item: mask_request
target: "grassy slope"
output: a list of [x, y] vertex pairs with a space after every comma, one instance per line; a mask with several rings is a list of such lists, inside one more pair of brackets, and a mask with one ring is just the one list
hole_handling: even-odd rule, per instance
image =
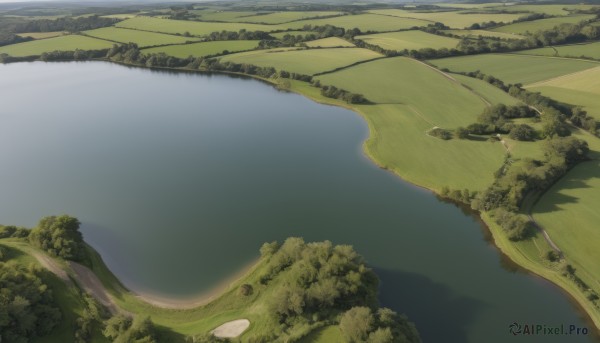
[[329, 37], [327, 38], [319, 39], [311, 41], [305, 42], [305, 44], [309, 47], [321, 47], [325, 48], [330, 47], [355, 47], [355, 45], [341, 38], [335, 37]]
[[497, 77], [507, 83], [515, 84], [516, 83], [528, 84], [587, 69], [599, 66], [598, 62], [534, 56], [519, 55], [511, 54], [485, 54], [483, 55], [477, 55], [456, 57], [433, 60], [429, 61], [440, 68], [446, 68], [451, 71], [460, 72], [467, 72], [480, 70], [483, 73]]
[[490, 103], [495, 104], [501, 104], [512, 105], [523, 104], [519, 100], [498, 89], [498, 88], [482, 80], [458, 74], [451, 74], [451, 76], [457, 80]]
[[23, 33], [19, 33], [18, 36], [25, 37], [31, 37], [35, 39], [43, 39], [61, 36], [65, 34], [66, 33], [61, 31], [57, 31], [55, 32], [37, 32]]
[[497, 32], [485, 30], [463, 30], [455, 29], [453, 30], [444, 30], [444, 32], [459, 36], [474, 37], [482, 36], [485, 37], [495, 37], [505, 39], [524, 39], [525, 37], [520, 35], [510, 34], [512, 33]]
[[343, 343], [347, 342], [342, 338], [341, 332], [338, 326], [326, 326], [326, 327], [318, 329], [314, 331], [299, 341], [297, 343]]
[[[454, 127], [472, 122], [485, 106], [484, 102], [459, 83], [450, 80], [438, 72], [418, 62], [405, 58], [393, 58], [366, 63], [334, 73], [318, 76], [322, 84], [333, 85], [355, 92], [362, 93], [370, 100], [379, 104], [355, 106], [356, 110], [363, 115], [369, 124], [371, 132], [370, 137], [366, 143], [366, 151], [378, 164], [397, 173], [406, 180], [425, 187], [438, 190], [444, 186], [459, 189], [467, 188], [480, 190], [492, 181], [492, 174], [502, 163], [504, 151], [500, 144], [462, 140], [443, 141], [425, 134], [432, 126]], [[407, 79], [412, 81], [408, 83], [402, 81]], [[430, 92], [421, 92], [428, 88]], [[443, 101], [453, 99], [449, 103]]]
[[466, 14], [458, 12], [432, 12], [428, 13], [420, 12], [415, 12], [397, 9], [385, 9], [383, 10], [371, 10], [368, 12], [389, 16], [412, 18], [426, 20], [432, 22], [440, 22], [451, 28], [463, 29], [472, 25], [472, 24], [492, 21], [509, 23], [524, 15], [522, 14]]
[[226, 50], [231, 52], [249, 50], [256, 48], [259, 41], [243, 40], [241, 41], [222, 41], [206, 42], [190, 44], [168, 46], [145, 49], [142, 51], [145, 53], [164, 53], [168, 55], [180, 58], [185, 58], [189, 56], [199, 57], [211, 55], [219, 54]]
[[557, 46], [534, 49], [517, 52], [519, 54], [537, 55], [544, 56], [573, 57], [577, 58], [582, 57], [592, 58], [596, 59], [600, 59], [600, 42], [594, 42], [596, 43], [578, 44]]
[[559, 17], [542, 19], [533, 21], [527, 21], [504, 26], [499, 27], [491, 30], [493, 31], [517, 34], [524, 34], [527, 32], [531, 32], [531, 33], [539, 31], [552, 29], [553, 27], [561, 24], [566, 23], [576, 24], [582, 21], [587, 20], [594, 18], [594, 15], [572, 15], [574, 16]]
[[322, 25], [329, 24], [347, 29], [358, 28], [362, 31], [391, 31], [403, 29], [406, 29], [417, 26], [427, 26], [430, 22], [415, 19], [405, 18], [401, 18], [386, 16], [381, 16], [373, 14], [361, 14], [357, 15], [350, 15], [324, 19], [319, 19], [305, 20], [279, 25], [281, 29], [289, 28], [294, 29], [302, 29], [304, 25]]
[[310, 18], [316, 18], [330, 16], [340, 15], [344, 14], [343, 12], [327, 11], [301, 11], [295, 12], [289, 11], [291, 12], [278, 12], [262, 15], [251, 16], [239, 18], [240, 17], [236, 18], [236, 21], [243, 22], [274, 24], [283, 23]]
[[573, 105], [577, 105], [581, 107], [598, 120], [600, 120], [600, 101], [597, 100], [600, 96], [600, 66], [595, 68], [557, 78], [536, 84], [532, 85], [529, 89], [533, 91], [537, 91], [556, 100]]
[[282, 49], [255, 51], [243, 53], [228, 55], [221, 58], [222, 61], [229, 61], [237, 63], [245, 63], [267, 67], [271, 66], [278, 69], [310, 75], [346, 66], [357, 62], [371, 59], [381, 57], [381, 55], [370, 50], [357, 48], [349, 48], [337, 49], [333, 48], [331, 49], [316, 49], [275, 52]]
[[126, 28], [174, 34], [178, 33], [182, 34], [189, 31], [192, 35], [204, 35], [223, 30], [230, 31], [238, 31], [241, 29], [245, 29], [249, 31], [273, 31], [278, 28], [273, 26], [253, 24], [231, 23], [201, 22], [174, 20], [146, 17], [136, 17], [118, 23], [116, 26]]
[[[63, 315], [62, 320], [51, 334], [37, 339], [32, 340], [32, 343], [60, 343], [72, 341], [74, 336], [74, 322], [81, 314], [85, 306], [82, 302], [79, 290], [72, 286], [68, 286], [61, 280], [53, 274], [45, 270], [41, 275], [42, 279], [49, 287], [52, 291], [54, 298], [60, 309]], [[0, 245], [7, 249], [12, 259], [26, 266], [33, 264], [41, 267], [37, 260], [28, 253], [36, 249], [32, 247], [27, 243], [12, 239], [1, 239]], [[103, 337], [97, 328], [93, 332], [91, 343], [108, 343], [108, 340]]]
[[173, 44], [182, 44], [188, 41], [197, 41], [199, 38], [177, 36], [143, 31], [117, 28], [112, 27], [108, 27], [83, 32], [87, 35], [94, 37], [123, 43], [127, 43], [131, 42], [135, 43], [140, 47]]
[[97, 50], [110, 48], [114, 43], [103, 40], [77, 35], [70, 35], [27, 42], [0, 47], [0, 53], [5, 53], [16, 57], [40, 55], [45, 52], [49, 52], [57, 50], [68, 51], [73, 51], [77, 49], [92, 50]]
[[394, 32], [370, 35], [358, 36], [354, 38], [365, 41], [367, 43], [379, 46], [385, 49], [392, 50], [418, 50], [424, 48], [431, 48], [435, 49], [446, 48], [451, 49], [457, 46], [459, 41], [457, 39], [430, 34], [419, 30], [412, 30], [410, 31]]

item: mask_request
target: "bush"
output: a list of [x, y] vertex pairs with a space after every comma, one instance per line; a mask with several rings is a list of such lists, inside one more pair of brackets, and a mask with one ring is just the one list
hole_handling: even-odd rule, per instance
[[448, 130], [443, 129], [439, 128], [435, 128], [429, 131], [428, 130], [428, 134], [434, 137], [439, 138], [443, 140], [448, 140], [452, 139], [452, 133]]
[[253, 288], [251, 285], [247, 284], [243, 284], [240, 286], [239, 293], [243, 296], [247, 296], [252, 294], [253, 292]]

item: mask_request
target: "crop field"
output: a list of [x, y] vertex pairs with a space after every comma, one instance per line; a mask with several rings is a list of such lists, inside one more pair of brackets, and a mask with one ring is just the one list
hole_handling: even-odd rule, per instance
[[278, 39], [282, 39], [285, 35], [290, 35], [295, 36], [299, 35], [304, 37], [307, 34], [313, 33], [315, 32], [307, 31], [286, 31], [284, 32], [270, 33], [271, 36]]
[[328, 24], [349, 29], [358, 28], [362, 31], [392, 31], [404, 29], [408, 29], [414, 27], [427, 26], [431, 22], [409, 18], [401, 18], [389, 16], [383, 16], [372, 14], [360, 14], [358, 15], [349, 15], [324, 19], [315, 19], [298, 21], [279, 25], [280, 29], [290, 28], [291, 29], [302, 29], [304, 25], [323, 25]]
[[510, 54], [484, 54], [486, 55], [463, 56], [428, 61], [440, 68], [446, 68], [454, 72], [469, 72], [479, 70], [484, 73], [498, 78], [502, 80], [506, 83], [513, 84], [520, 83], [525, 85], [580, 71], [599, 66], [598, 62], [557, 58]]
[[504, 39], [524, 39], [524, 36], [508, 33], [501, 32], [497, 32], [485, 30], [463, 30], [456, 29], [452, 30], [444, 30], [444, 32], [463, 37], [476, 38], [480, 36], [485, 37], [494, 37]]
[[19, 33], [18, 36], [25, 37], [31, 37], [34, 39], [43, 39], [61, 36], [66, 34], [67, 33], [60, 31], [56, 31], [58, 32], [37, 32], [23, 33]]
[[140, 13], [125, 13], [123, 14], [115, 14], [102, 16], [102, 17], [107, 18], [126, 19], [132, 18], [138, 15]]
[[244, 63], [267, 67], [273, 67], [278, 70], [282, 70], [304, 74], [312, 75], [316, 73], [332, 70], [358, 62], [373, 59], [383, 56], [368, 49], [354, 48], [349, 48], [337, 49], [333, 48], [331, 49], [311, 49], [280, 51], [282, 49], [254, 51], [229, 55], [222, 57], [221, 61], [228, 61], [236, 63]]
[[396, 50], [400, 51], [405, 49], [410, 50], [418, 50], [424, 48], [431, 48], [435, 49], [446, 48], [450, 49], [455, 48], [458, 44], [459, 40], [457, 39], [430, 34], [419, 30], [411, 30], [409, 31], [393, 32], [369, 35], [358, 36], [354, 39], [358, 39], [370, 44], [376, 45], [388, 50]]
[[579, 164], [570, 171], [546, 193], [542, 197], [533, 210], [534, 217], [547, 231], [550, 236], [561, 249], [569, 261], [577, 269], [577, 273], [593, 288], [600, 289], [600, 263], [600, 249], [597, 248], [600, 241], [600, 210], [600, 191], [600, 162], [596, 160]]
[[256, 48], [258, 45], [259, 41], [245, 40], [238, 41], [217, 41], [188, 44], [167, 46], [152, 48], [142, 50], [143, 53], [164, 53], [170, 56], [181, 58], [186, 58], [189, 56], [200, 57], [218, 54], [222, 53], [225, 50], [232, 52], [250, 50]]
[[335, 37], [327, 37], [329, 38], [325, 38], [312, 41], [305, 42], [305, 44], [309, 47], [320, 47], [324, 48], [331, 47], [355, 47], [355, 45], [341, 38]]
[[32, 41], [16, 44], [0, 47], [0, 53], [5, 53], [12, 56], [19, 57], [40, 55], [45, 52], [49, 52], [58, 50], [67, 51], [73, 51], [77, 49], [92, 50], [97, 50], [110, 48], [114, 43], [108, 41], [77, 35], [69, 35], [58, 37]]
[[191, 10], [192, 13], [200, 16], [200, 20], [205, 21], [218, 21], [229, 22], [242, 21], [243, 17], [252, 16], [258, 14], [258, 12], [250, 11], [229, 11], [207, 10]]
[[124, 43], [128, 43], [130, 42], [135, 43], [140, 47], [174, 44], [181, 44], [192, 41], [198, 41], [198, 38], [190, 37], [185, 37], [165, 34], [143, 31], [128, 29], [124, 29], [112, 27], [108, 27], [82, 32], [85, 34], [92, 37]]
[[600, 43], [596, 42], [594, 43], [578, 44], [557, 46], [547, 47], [529, 50], [521, 51], [517, 53], [521, 54], [548, 56], [569, 57], [578, 58], [583, 57], [587, 58], [600, 59]]
[[206, 35], [218, 31], [237, 31], [244, 29], [251, 31], [273, 31], [277, 29], [275, 26], [261, 25], [256, 24], [230, 23], [204, 22], [199, 22], [165, 19], [146, 17], [136, 17], [117, 23], [117, 27], [157, 32], [176, 34], [184, 34], [186, 31], [193, 35]]
[[530, 90], [540, 92], [545, 95], [559, 101], [573, 105], [581, 106], [585, 110], [592, 116], [600, 120], [600, 87], [600, 66], [598, 67], [556, 78], [531, 85]]
[[594, 15], [572, 15], [574, 16], [557, 17], [553, 18], [549, 18], [531, 21], [527, 21], [498, 27], [490, 30], [494, 31], [516, 34], [534, 33], [538, 31], [551, 29], [556, 26], [565, 23], [576, 24], [582, 21], [587, 20], [594, 18]]
[[432, 22], [440, 22], [451, 28], [461, 29], [469, 27], [473, 24], [492, 21], [499, 22], [509, 23], [523, 16], [523, 14], [472, 14], [457, 12], [432, 12], [426, 13], [409, 11], [397, 9], [384, 9], [382, 10], [370, 10], [369, 13], [379, 14], [380, 15], [420, 19]]
[[327, 11], [305, 11], [301, 12], [277, 12], [265, 14], [251, 16], [239, 18], [239, 16], [236, 21], [241, 22], [259, 23], [272, 24], [276, 24], [285, 23], [293, 21], [306, 19], [311, 18], [327, 17], [330, 16], [343, 15], [343, 12]]
[[458, 74], [450, 74], [452, 77], [468, 88], [476, 94], [492, 105], [496, 104], [515, 105], [521, 104], [521, 101], [511, 96], [507, 93], [488, 83], [482, 80]]

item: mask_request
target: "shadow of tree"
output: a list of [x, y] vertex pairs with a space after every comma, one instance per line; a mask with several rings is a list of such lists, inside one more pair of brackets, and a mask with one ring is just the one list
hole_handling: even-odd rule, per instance
[[410, 321], [415, 323], [424, 342], [468, 342], [467, 328], [485, 306], [481, 301], [458, 294], [442, 284], [437, 283], [422, 275], [414, 273], [375, 268], [373, 269], [381, 279], [380, 292], [380, 298], [381, 305], [407, 315]]

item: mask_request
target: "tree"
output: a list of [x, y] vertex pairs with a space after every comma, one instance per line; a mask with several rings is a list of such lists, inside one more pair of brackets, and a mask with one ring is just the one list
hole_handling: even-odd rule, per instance
[[526, 124], [519, 124], [521, 125], [517, 125], [510, 130], [509, 137], [512, 139], [520, 141], [532, 141], [536, 138], [536, 133], [535, 129], [530, 126]]
[[70, 260], [81, 261], [85, 255], [85, 244], [81, 232], [79, 231], [80, 223], [78, 219], [67, 215], [51, 216], [42, 218], [38, 224], [38, 226], [31, 231], [30, 238], [31, 243], [54, 256]]
[[469, 134], [470, 134], [469, 130], [463, 127], [460, 127], [456, 129], [456, 136], [460, 139], [465, 139], [469, 138]]
[[343, 337], [350, 343], [356, 343], [365, 342], [374, 324], [375, 319], [371, 311], [368, 307], [354, 307], [346, 312], [342, 317], [339, 326]]

